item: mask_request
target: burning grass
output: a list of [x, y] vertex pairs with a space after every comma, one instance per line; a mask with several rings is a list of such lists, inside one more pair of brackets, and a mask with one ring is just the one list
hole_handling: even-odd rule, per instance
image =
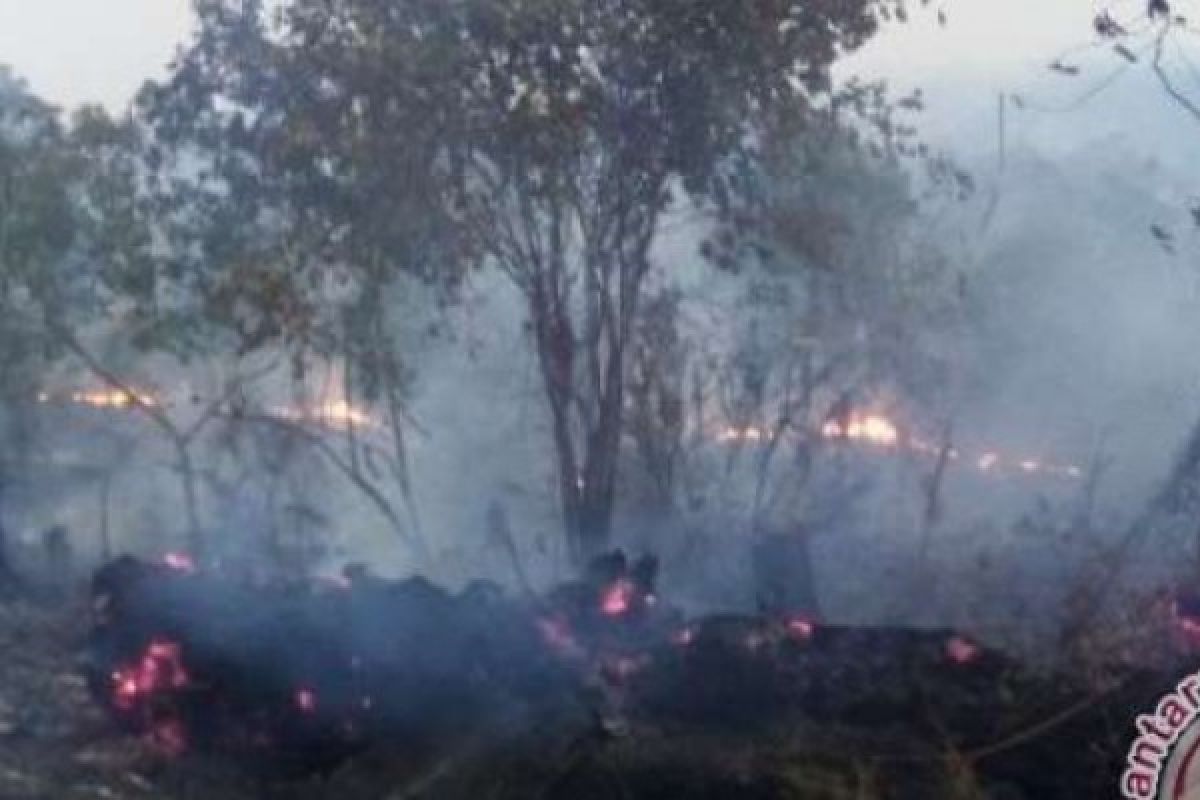
[[193, 568], [122, 560], [99, 572], [93, 590], [96, 618], [89, 642], [88, 685], [111, 719], [167, 763], [215, 754], [270, 774], [273, 787], [303, 778], [317, 797], [475, 798], [486, 785], [494, 798], [776, 798], [959, 798], [985, 784], [1021, 786], [1019, 798], [1101, 796], [1115, 754], [1097, 744], [1115, 740], [1156, 679], [1144, 676], [1101, 697], [1067, 677], [1032, 673], [1008, 657], [954, 631], [840, 627], [802, 616], [719, 615], [688, 619], [656, 594], [654, 560], [630, 563], [617, 554], [598, 560], [585, 577], [538, 598], [512, 598], [483, 583], [454, 595], [419, 579], [388, 583], [355, 571], [341, 584], [258, 583]]
[[[214, 573], [176, 558], [169, 563], [117, 562], [96, 576], [92, 629], [79, 609], [51, 610], [0, 605], [0, 791], [5, 800], [175, 798], [400, 798], [452, 800], [480, 797], [561, 800], [714, 798], [910, 800], [980, 800], [986, 787], [1028, 800], [1108, 796], [1132, 719], [1178, 671], [1132, 674], [1098, 694], [1065, 677], [1033, 673], [1003, 654], [956, 632], [841, 627], [803, 616], [714, 615], [687, 619], [656, 593], [652, 560], [630, 564], [616, 556], [598, 562], [587, 576], [539, 598], [512, 598], [485, 584], [454, 595], [419, 579], [387, 583], [356, 572], [345, 583], [266, 583]], [[79, 648], [85, 647], [87, 684], [79, 676]]]

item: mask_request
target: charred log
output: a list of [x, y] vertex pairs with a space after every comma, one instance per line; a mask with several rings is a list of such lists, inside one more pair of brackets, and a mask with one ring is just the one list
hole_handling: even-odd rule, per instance
[[[1088, 743], [1099, 726], [1127, 724], [1129, 708], [1148, 694], [1094, 702], [1086, 688], [1063, 676], [1036, 674], [1004, 654], [950, 631], [827, 625], [803, 614], [715, 615], [689, 620], [657, 596], [657, 562], [649, 557], [631, 561], [619, 552], [593, 560], [582, 577], [537, 599], [512, 600], [495, 586], [480, 582], [455, 595], [420, 578], [390, 582], [355, 568], [336, 584], [265, 583], [195, 570], [184, 560], [168, 566], [123, 559], [106, 566], [93, 579], [94, 622], [86, 674], [93, 694], [123, 729], [150, 738], [168, 751], [199, 747], [321, 770], [370, 748], [435, 753], [440, 742], [473, 737], [500, 724], [514, 740], [550, 729], [580, 740], [591, 764], [603, 764], [620, 748], [644, 754], [635, 741], [658, 742], [673, 771], [681, 768], [670, 741], [793, 742], [819, 750], [852, 741], [871, 758], [938, 761], [948, 748], [977, 760], [982, 775], [1022, 786], [1028, 798], [1078, 797], [1080, 776], [1108, 775], [1117, 763]], [[557, 788], [543, 796], [566, 797], [601, 774], [585, 764], [548, 778]], [[896, 785], [925, 787], [885, 797], [929, 797], [929, 770], [914, 785], [910, 768], [897, 770]], [[678, 772], [681, 787], [695, 777]]]

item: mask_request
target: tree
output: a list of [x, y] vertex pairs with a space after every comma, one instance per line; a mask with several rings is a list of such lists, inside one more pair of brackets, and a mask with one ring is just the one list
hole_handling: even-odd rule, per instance
[[[866, 411], [886, 412], [909, 401], [934, 406], [948, 388], [949, 358], [934, 345], [957, 320], [957, 283], [928, 214], [917, 200], [920, 189], [958, 194], [961, 177], [903, 134], [884, 97], [873, 89], [849, 87], [825, 115], [810, 114], [801, 133], [776, 130], [769, 156], [746, 172], [745, 187], [704, 248], [712, 261], [729, 269], [700, 292], [669, 292], [649, 307], [639, 328], [631, 393], [629, 433], [637, 444], [642, 470], [626, 483], [653, 486], [694, 530], [717, 523], [744, 543], [754, 542], [762, 603], [812, 611], [816, 605], [809, 540], [851, 514], [852, 501], [863, 484], [857, 470], [836, 470], [826, 426]], [[704, 509], [687, 521], [692, 506]]]
[[[423, 557], [426, 547], [418, 531], [405, 441], [413, 425], [404, 404], [410, 374], [399, 338], [388, 317], [391, 301], [413, 278], [451, 290], [463, 258], [445, 210], [448, 184], [439, 161], [440, 123], [449, 102], [417, 102], [411, 73], [393, 70], [402, 40], [381, 49], [357, 35], [358, 23], [344, 28], [321, 3], [293, 3], [270, 17], [261, 2], [213, 2], [197, 2], [198, 34], [163, 85], [149, 85], [140, 98], [138, 116], [152, 136], [145, 163], [155, 178], [157, 217], [170, 244], [168, 272], [186, 280], [183, 296], [194, 298], [232, 335], [238, 353], [278, 350], [288, 359], [300, 384], [315, 361], [334, 367], [344, 376], [344, 399], [379, 407], [391, 453], [367, 445], [353, 424], [334, 442], [322, 431], [289, 426], [319, 450], [379, 510], [401, 537]], [[407, 520], [388, 491], [389, 478], [409, 512]], [[368, 4], [363, 13], [388, 16], [387, 4]], [[259, 414], [254, 421], [278, 427], [288, 422]], [[387, 479], [373, 468], [383, 454]]]
[[8, 69], [0, 67], [0, 415], [5, 456], [0, 462], [0, 584], [12, 580], [3, 517], [7, 489], [30, 445], [32, 412], [36, 402], [38, 378], [52, 356], [52, 346], [42, 319], [31, 311], [30, 300], [46, 286], [56, 283], [68, 255], [75, 227], [67, 187], [73, 171], [62, 129], [52, 108], [38, 100]]
[[508, 275], [524, 296], [552, 422], [564, 525], [576, 561], [609, 547], [633, 345], [648, 277], [655, 268], [651, 252], [666, 218], [693, 203], [721, 206], [738, 181], [733, 165], [759, 156], [761, 136], [776, 117], [803, 116], [831, 90], [828, 68], [837, 55], [860, 44], [875, 30], [877, 3], [664, 3], [618, 2], [476, 4], [464, 18], [462, 35], [473, 44], [460, 70], [466, 120], [464, 147], [454, 160], [462, 169], [463, 219], [479, 250]]
[[57, 111], [37, 101], [17, 82], [9, 80], [0, 108], [0, 183], [4, 187], [0, 211], [0, 280], [3, 284], [5, 358], [2, 377], [7, 422], [27, 437], [39, 389], [36, 371], [54, 362], [70, 360], [123, 399], [163, 435], [173, 450], [182, 491], [186, 536], [197, 557], [208, 550], [199, 507], [193, 444], [225, 407], [227, 397], [211, 398], [201, 407], [176, 414], [129, 378], [124, 367], [146, 352], [167, 353], [180, 363], [204, 354], [226, 357], [232, 348], [222, 347], [221, 322], [187, 291], [185, 275], [170, 270], [171, 260], [163, 249], [144, 179], [141, 132], [132, 120], [114, 120], [98, 108], [82, 108], [63, 121]]
[[[552, 423], [562, 517], [576, 559], [605, 548], [610, 536], [629, 364], [629, 348], [662, 219], [692, 198], [718, 201], [731, 190], [730, 162], [756, 153], [756, 133], [774, 115], [803, 115], [829, 93], [831, 62], [870, 37], [891, 2], [658, 2], [631, 0], [396, 2], [295, 0], [270, 17], [258, 1], [204, 0], [196, 42], [180, 59], [169, 84], [146, 93], [147, 116], [162, 140], [185, 159], [198, 157], [212, 170], [206, 195], [227, 210], [216, 262], [252, 243], [254, 270], [264, 269], [293, 290], [331, 271], [344, 272], [357, 291], [356, 320], [377, 318], [386, 311], [378, 302], [398, 273], [452, 278], [465, 264], [485, 262], [506, 272], [525, 299]], [[386, 371], [366, 347], [363, 375]]]

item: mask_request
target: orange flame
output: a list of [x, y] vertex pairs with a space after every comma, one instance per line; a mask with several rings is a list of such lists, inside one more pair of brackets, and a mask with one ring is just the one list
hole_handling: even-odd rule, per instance
[[899, 430], [893, 422], [884, 416], [876, 414], [854, 414], [843, 420], [829, 420], [822, 428], [822, 434], [825, 438], [858, 441], [889, 447], [896, 446], [900, 440]]
[[[1016, 458], [992, 450], [970, 453], [911, 434], [902, 434], [900, 425], [882, 413], [855, 411], [843, 417], [828, 420], [819, 429], [820, 436], [826, 440], [858, 443], [885, 449], [901, 450], [929, 457], [941, 457], [943, 453], [948, 461], [964, 460], [981, 473], [1019, 473], [1031, 475], [1047, 475], [1069, 479], [1081, 479], [1084, 474], [1083, 468], [1074, 464], [1057, 464], [1039, 459], [1026, 457]], [[726, 426], [716, 432], [716, 441], [723, 444], [752, 444], [766, 441], [768, 434], [763, 428], [752, 426]]]

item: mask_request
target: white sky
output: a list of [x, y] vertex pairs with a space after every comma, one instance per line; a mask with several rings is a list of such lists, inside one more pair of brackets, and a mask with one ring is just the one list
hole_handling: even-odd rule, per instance
[[29, 81], [32, 89], [46, 100], [67, 108], [86, 102], [101, 103], [113, 109], [122, 108], [146, 78], [161, 76], [177, 45], [185, 39], [189, 30], [190, 10], [188, 0], [0, 0], [0, 59]]

